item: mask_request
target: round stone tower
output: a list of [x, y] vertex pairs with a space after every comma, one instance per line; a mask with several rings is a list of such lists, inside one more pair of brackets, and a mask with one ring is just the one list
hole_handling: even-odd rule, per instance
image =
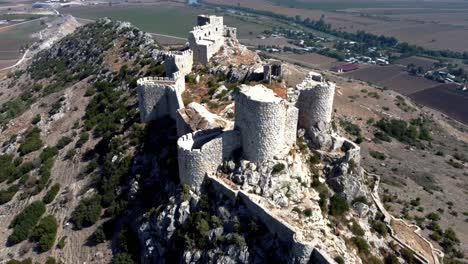
[[[297, 125], [297, 109], [281, 98], [274, 94], [274, 92], [262, 85], [252, 86], [242, 85], [238, 94], [235, 99], [235, 129], [240, 131], [241, 135], [241, 145], [244, 158], [253, 162], [261, 163], [270, 159], [279, 154], [289, 151], [288, 146], [292, 145], [293, 141], [285, 138], [285, 135], [295, 134], [291, 137], [296, 138], [295, 133]], [[287, 119], [292, 116], [291, 120]], [[296, 110], [295, 112], [290, 110]]]
[[321, 137], [329, 134], [332, 114], [335, 89], [335, 85], [336, 84], [324, 81], [322, 75], [311, 72], [309, 75], [301, 84], [297, 85], [299, 95], [296, 106], [299, 108], [299, 126], [306, 129], [308, 134], [315, 142], [319, 147], [326, 144], [326, 139]]

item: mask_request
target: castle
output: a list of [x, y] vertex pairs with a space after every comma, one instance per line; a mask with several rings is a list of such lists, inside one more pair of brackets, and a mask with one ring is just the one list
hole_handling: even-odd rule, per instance
[[[168, 115], [176, 122], [178, 138], [177, 142], [179, 174], [180, 182], [191, 187], [192, 191], [199, 193], [204, 182], [211, 181], [213, 187], [232, 199], [241, 199], [251, 211], [263, 221], [270, 230], [292, 245], [296, 261], [300, 263], [306, 263], [312, 258], [318, 263], [335, 263], [326, 254], [317, 249], [311, 241], [305, 240], [298, 229], [285, 222], [260, 204], [255, 197], [244, 191], [235, 189], [216, 178], [217, 171], [223, 163], [239, 157], [254, 164], [260, 168], [267, 166], [271, 161], [286, 158], [295, 145], [299, 128], [305, 129], [308, 136], [320, 147], [332, 150], [340, 149], [345, 151], [344, 162], [352, 160], [359, 164], [359, 147], [352, 142], [331, 133], [331, 122], [335, 85], [325, 80], [322, 75], [311, 72], [304, 81], [291, 91], [291, 96], [286, 99], [280, 97], [272, 90], [260, 84], [255, 86], [241, 85], [234, 96], [235, 111], [233, 123], [209, 112], [203, 105], [194, 102], [185, 107], [181, 97], [185, 89], [185, 75], [190, 73], [193, 63], [207, 64], [214, 54], [222, 48], [226, 37], [235, 37], [236, 29], [223, 26], [223, 18], [214, 16], [198, 16], [198, 24], [189, 35], [190, 49], [182, 52], [164, 53], [164, 57], [167, 77], [157, 78], [143, 78], [137, 81], [141, 122], [148, 122]], [[280, 75], [281, 65], [265, 65], [265, 81], [270, 81], [272, 77]]]

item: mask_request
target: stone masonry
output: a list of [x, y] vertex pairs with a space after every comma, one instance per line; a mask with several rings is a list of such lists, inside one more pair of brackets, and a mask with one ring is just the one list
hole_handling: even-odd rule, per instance
[[194, 63], [207, 64], [212, 56], [218, 52], [225, 43], [225, 37], [236, 38], [236, 29], [224, 26], [223, 17], [200, 15], [197, 20], [197, 26], [190, 32], [188, 37], [190, 49], [193, 50]]
[[244, 157], [248, 160], [253, 162], [260, 163], [264, 162], [278, 155], [288, 153], [291, 146], [295, 143], [297, 127], [298, 109], [291, 104], [279, 97], [275, 95], [273, 91], [262, 85], [252, 86], [241, 85], [239, 94], [235, 97], [235, 128], [241, 132], [242, 148]]

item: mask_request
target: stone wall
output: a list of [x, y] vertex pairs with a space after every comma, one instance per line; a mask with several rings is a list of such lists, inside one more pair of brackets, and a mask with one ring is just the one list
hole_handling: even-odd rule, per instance
[[140, 118], [142, 122], [148, 122], [162, 117], [168, 115], [175, 119], [177, 109], [183, 108], [183, 102], [179, 92], [177, 90], [178, 86], [180, 90], [181, 83], [171, 78], [148, 77], [137, 80], [137, 86], [138, 98], [140, 113]]
[[200, 15], [197, 19], [198, 26], [194, 27], [192, 31], [190, 31], [188, 39], [190, 49], [193, 50], [193, 58], [195, 63], [203, 64], [207, 64], [212, 56], [219, 51], [225, 42], [225, 37], [237, 38], [237, 29], [224, 26], [223, 17]]
[[301, 89], [297, 105], [299, 109], [299, 126], [307, 129], [311, 127], [316, 127], [321, 121], [325, 124], [329, 124], [331, 122], [331, 118], [333, 109], [333, 104], [335, 88], [335, 84], [320, 84], [314, 87], [305, 87], [305, 89]]
[[266, 208], [259, 203], [254, 196], [243, 191], [239, 190], [235, 190], [220, 179], [215, 177], [207, 176], [207, 177], [211, 184], [210, 186], [219, 193], [225, 196], [234, 202], [239, 201], [245, 204], [251, 215], [259, 219], [268, 229], [271, 233], [276, 234], [279, 239], [290, 246], [291, 253], [289, 263], [297, 263], [304, 264], [308, 263], [331, 264], [337, 263], [326, 254], [315, 249], [314, 241], [303, 241], [301, 233], [296, 231], [295, 228], [273, 214]]
[[207, 174], [211, 174], [215, 173], [224, 160], [227, 160], [231, 158], [234, 151], [240, 147], [240, 134], [236, 131], [230, 131], [224, 132], [220, 129], [212, 129], [210, 130], [204, 130], [185, 135], [179, 138], [177, 143], [178, 147], [178, 153], [179, 175], [181, 183], [189, 185], [193, 190], [198, 192]]
[[243, 154], [246, 159], [253, 162], [261, 163], [283, 153], [287, 153], [290, 148], [288, 147], [294, 144], [296, 139], [297, 119], [297, 110], [294, 106], [283, 100], [279, 97], [275, 96], [273, 92], [262, 85], [258, 85], [253, 87], [242, 85], [239, 93], [235, 98], [235, 128], [241, 132]]
[[165, 63], [166, 75], [169, 77], [173, 77], [174, 72], [175, 73], [179, 71], [182, 76], [188, 75], [192, 70], [193, 64], [193, 51], [191, 50], [184, 50], [186, 51], [178, 52], [169, 52], [165, 54]]

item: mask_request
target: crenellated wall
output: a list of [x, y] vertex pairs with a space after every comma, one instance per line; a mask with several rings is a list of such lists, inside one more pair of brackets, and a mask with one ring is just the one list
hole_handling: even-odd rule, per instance
[[140, 116], [141, 121], [145, 123], [162, 117], [168, 115], [175, 119], [177, 110], [184, 107], [182, 99], [180, 95], [185, 88], [185, 82], [184, 78], [179, 78], [176, 72], [174, 75], [177, 79], [165, 77], [150, 77], [142, 78], [137, 81], [137, 87]]
[[191, 50], [184, 50], [186, 51], [176, 52], [166, 52], [164, 56], [165, 58], [165, 63], [166, 75], [169, 77], [173, 77], [173, 74], [177, 72], [181, 72], [179, 73], [184, 76], [189, 74], [192, 70], [194, 57], [193, 59], [193, 51]]
[[296, 135], [298, 111], [295, 107], [279, 97], [275, 95], [273, 91], [261, 85], [253, 86], [241, 85], [239, 94], [235, 98], [235, 128], [241, 132], [243, 154], [246, 159], [257, 163], [261, 163], [270, 159], [277, 155], [288, 152], [291, 146], [295, 143]]
[[225, 37], [237, 38], [237, 29], [224, 26], [223, 17], [200, 15], [197, 19], [197, 24], [189, 34], [188, 40], [190, 49], [193, 50], [193, 58], [195, 63], [203, 64], [207, 64], [213, 55], [217, 53], [225, 43]]
[[233, 130], [224, 132], [220, 129], [210, 129], [187, 134], [179, 138], [177, 143], [178, 147], [178, 153], [179, 175], [181, 183], [191, 186], [193, 190], [198, 192], [204, 180], [206, 174], [211, 174], [215, 173], [224, 160], [227, 160], [231, 158], [234, 151], [240, 147], [240, 136], [239, 132]]

